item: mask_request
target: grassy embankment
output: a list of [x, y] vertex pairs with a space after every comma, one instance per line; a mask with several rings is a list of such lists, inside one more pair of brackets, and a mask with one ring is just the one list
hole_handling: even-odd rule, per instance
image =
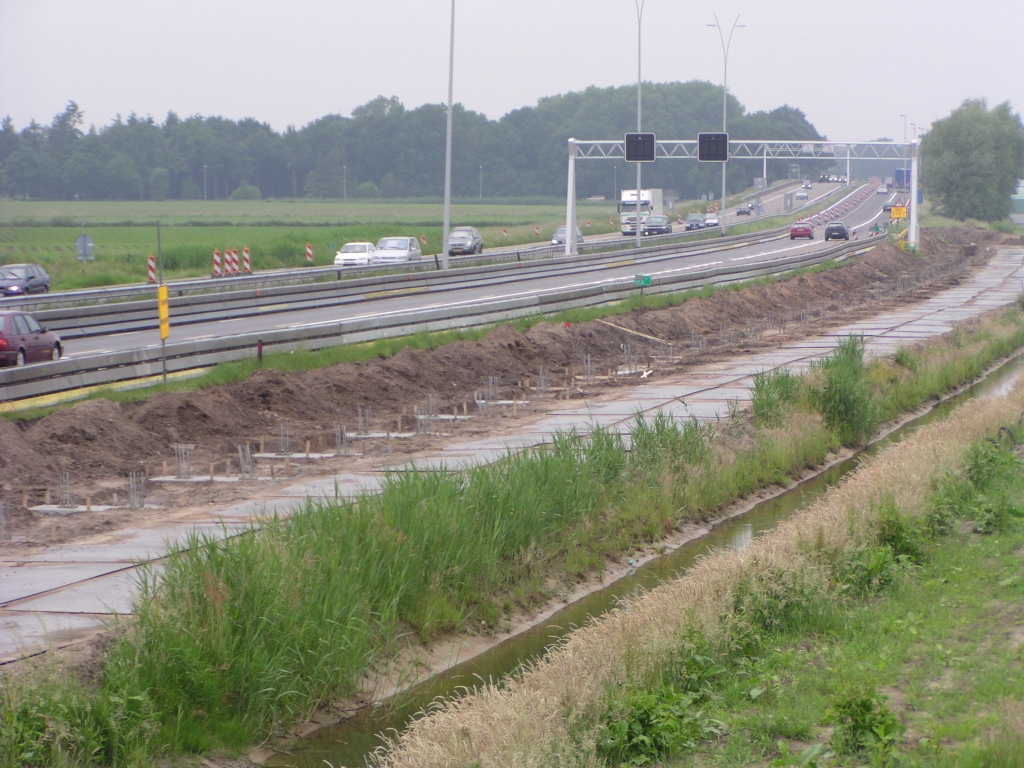
[[1024, 765], [1024, 579], [1020, 560], [1024, 541], [1024, 462], [1007, 437], [1024, 438], [1017, 420], [1024, 398], [1020, 388], [1007, 399], [974, 402], [885, 450], [827, 496], [739, 552], [724, 552], [703, 560], [680, 579], [653, 590], [569, 637], [561, 647], [500, 687], [488, 686], [413, 723], [379, 762], [389, 768], [453, 765], [666, 766], [910, 766], [1012, 768]]
[[137, 605], [137, 615], [107, 652], [99, 682], [77, 682], [40, 675], [28, 682], [4, 681], [0, 731], [0, 765], [20, 765], [34, 754], [41, 763], [136, 765], [156, 754], [242, 747], [327, 701], [350, 694], [374, 663], [388, 656], [409, 632], [426, 639], [448, 631], [496, 624], [505, 612], [546, 599], [551, 578], [565, 583], [601, 569], [606, 560], [658, 539], [681, 523], [711, 517], [732, 501], [820, 462], [843, 441], [860, 442], [884, 419], [972, 378], [997, 358], [1024, 344], [1024, 321], [1016, 307], [982, 327], [863, 367], [856, 338], [804, 378], [781, 374], [760, 376], [753, 423], [729, 420], [714, 428], [660, 418], [636, 424], [630, 453], [617, 436], [597, 431], [589, 441], [566, 435], [547, 450], [534, 451], [462, 474], [410, 473], [390, 477], [382, 493], [350, 503], [311, 501], [294, 518], [266, 522], [259, 533], [222, 542], [195, 541], [169, 560], [159, 589], [152, 583]]

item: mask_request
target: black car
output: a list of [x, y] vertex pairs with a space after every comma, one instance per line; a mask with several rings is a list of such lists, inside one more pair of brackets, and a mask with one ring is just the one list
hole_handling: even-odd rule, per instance
[[705, 228], [705, 219], [702, 213], [696, 212], [688, 214], [685, 220], [684, 225], [685, 230], [688, 231]]
[[752, 213], [751, 207], [747, 204], [741, 204], [737, 206], [736, 213], [737, 216], [744, 215], [750, 216]]
[[672, 233], [673, 229], [672, 225], [667, 216], [661, 215], [649, 215], [642, 223], [642, 235], [668, 234]]
[[0, 295], [7, 296], [20, 296], [35, 293], [47, 293], [50, 289], [50, 278], [46, 271], [38, 264], [9, 264], [0, 266]]
[[482, 238], [478, 230], [473, 227], [458, 227], [451, 230], [449, 236], [448, 251], [449, 255], [462, 254], [479, 254], [483, 252], [483, 245]]
[[824, 232], [824, 238], [826, 241], [834, 239], [838, 239], [849, 240], [849, 232], [845, 224], [841, 222], [834, 222], [827, 225]]

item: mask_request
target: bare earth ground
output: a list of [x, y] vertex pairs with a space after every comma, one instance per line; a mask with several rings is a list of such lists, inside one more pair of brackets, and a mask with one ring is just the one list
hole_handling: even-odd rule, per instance
[[[954, 285], [987, 259], [987, 247], [1017, 241], [979, 228], [930, 229], [922, 237], [926, 258], [913, 257], [886, 243], [842, 268], [734, 291], [726, 290], [667, 309], [638, 311], [608, 319], [571, 325], [543, 323], [523, 333], [503, 325], [478, 342], [459, 342], [429, 351], [407, 349], [390, 358], [293, 373], [262, 369], [246, 381], [188, 393], [157, 394], [146, 402], [123, 404], [91, 399], [34, 421], [0, 421], [0, 496], [13, 511], [13, 541], [0, 544], [0, 555], [7, 555], [240, 501], [271, 490], [275, 482], [179, 485], [148, 483], [145, 511], [116, 508], [127, 501], [126, 473], [142, 469], [152, 478], [174, 468], [174, 443], [194, 444], [193, 475], [204, 476], [215, 461], [217, 475], [226, 473], [229, 460], [237, 471], [238, 445], [249, 444], [255, 453], [262, 437], [268, 453], [276, 450], [279, 424], [287, 421], [294, 451], [334, 451], [336, 423], [355, 433], [358, 408], [371, 408], [370, 429], [379, 432], [412, 431], [416, 409], [425, 409], [428, 394], [437, 394], [440, 413], [475, 413], [474, 394], [486, 389], [489, 376], [501, 377], [501, 398], [531, 400], [534, 405], [492, 415], [444, 424], [454, 437], [499, 435], [521, 430], [524, 421], [543, 412], [546, 402], [534, 390], [540, 365], [549, 371], [550, 397], [595, 398], [636, 381], [634, 376], [606, 375], [622, 367], [627, 345], [640, 366], [654, 377], [667, 376], [687, 366], [775, 345], [922, 298]], [[318, 462], [315, 466], [292, 462], [286, 479], [282, 460], [273, 461], [277, 484], [293, 483], [299, 476], [331, 476], [339, 470], [393, 465], [437, 446], [442, 436], [418, 435], [404, 440], [359, 440], [353, 448], [362, 455]], [[73, 493], [78, 504], [113, 505], [115, 509], [55, 517], [27, 509], [57, 498], [61, 471], [71, 472]], [[598, 375], [593, 385], [582, 384], [583, 356], [590, 355]], [[257, 460], [256, 475], [270, 476], [268, 461]], [[665, 358], [667, 344], [672, 344], [676, 359]]]

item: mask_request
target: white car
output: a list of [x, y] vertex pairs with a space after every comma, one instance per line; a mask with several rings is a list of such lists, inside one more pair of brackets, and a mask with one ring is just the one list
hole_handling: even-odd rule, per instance
[[704, 228], [711, 228], [720, 226], [720, 221], [719, 217], [717, 213], [712, 212], [705, 215], [704, 220]]
[[418, 261], [423, 258], [418, 239], [410, 236], [393, 236], [383, 238], [379, 240], [372, 258], [373, 263], [381, 264], [400, 263], [411, 261]]
[[881, 185], [876, 188], [876, 194], [881, 195], [887, 195], [889, 191], [887, 186]]
[[346, 267], [355, 266], [366, 266], [370, 264], [375, 253], [375, 248], [373, 244], [368, 242], [353, 242], [345, 244], [337, 253], [334, 259], [334, 266], [342, 266]]
[[795, 197], [798, 200], [808, 200], [808, 194], [805, 190], [801, 189], [796, 192]]

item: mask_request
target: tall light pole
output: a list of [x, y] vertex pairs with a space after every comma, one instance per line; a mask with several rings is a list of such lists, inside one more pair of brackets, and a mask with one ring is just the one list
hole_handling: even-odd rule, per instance
[[343, 199], [347, 199], [347, 166], [343, 165]]
[[204, 181], [204, 201], [207, 200], [207, 165], [205, 164], [203, 165]]
[[478, 198], [482, 200], [482, 165], [479, 165], [479, 179]]
[[[642, 106], [641, 49], [642, 16], [644, 8], [645, 0], [634, 0], [636, 8], [638, 23], [638, 52], [637, 61], [638, 65], [637, 86], [637, 133], [642, 132], [641, 112]], [[641, 225], [641, 173], [642, 163], [636, 162], [636, 195], [635, 240], [637, 249], [641, 247], [642, 234]], [[566, 238], [575, 235], [567, 230]]]
[[452, 132], [454, 48], [455, 16], [455, 0], [451, 0], [450, 43], [446, 136], [445, 176], [443, 226], [441, 249], [441, 262], [443, 270], [448, 270], [449, 264], [448, 243], [450, 223], [451, 189], [451, 166]]
[[[738, 24], [739, 14], [735, 20], [726, 39], [716, 14], [712, 14], [716, 22], [706, 26], [718, 28], [723, 54], [723, 100], [722, 123], [722, 132], [727, 133], [727, 62], [732, 36], [736, 28], [746, 26]], [[722, 187], [719, 220], [720, 226], [724, 235], [725, 217], [726, 179], [726, 170], [727, 162], [722, 162]]]
[[[904, 114], [899, 115], [903, 118], [903, 135], [904, 133], [903, 141], [906, 146], [907, 140], [907, 116]], [[904, 154], [903, 163], [903, 168], [904, 172], [903, 179], [903, 183], [906, 184], [906, 157]], [[906, 152], [906, 148], [904, 148], [904, 152]]]

